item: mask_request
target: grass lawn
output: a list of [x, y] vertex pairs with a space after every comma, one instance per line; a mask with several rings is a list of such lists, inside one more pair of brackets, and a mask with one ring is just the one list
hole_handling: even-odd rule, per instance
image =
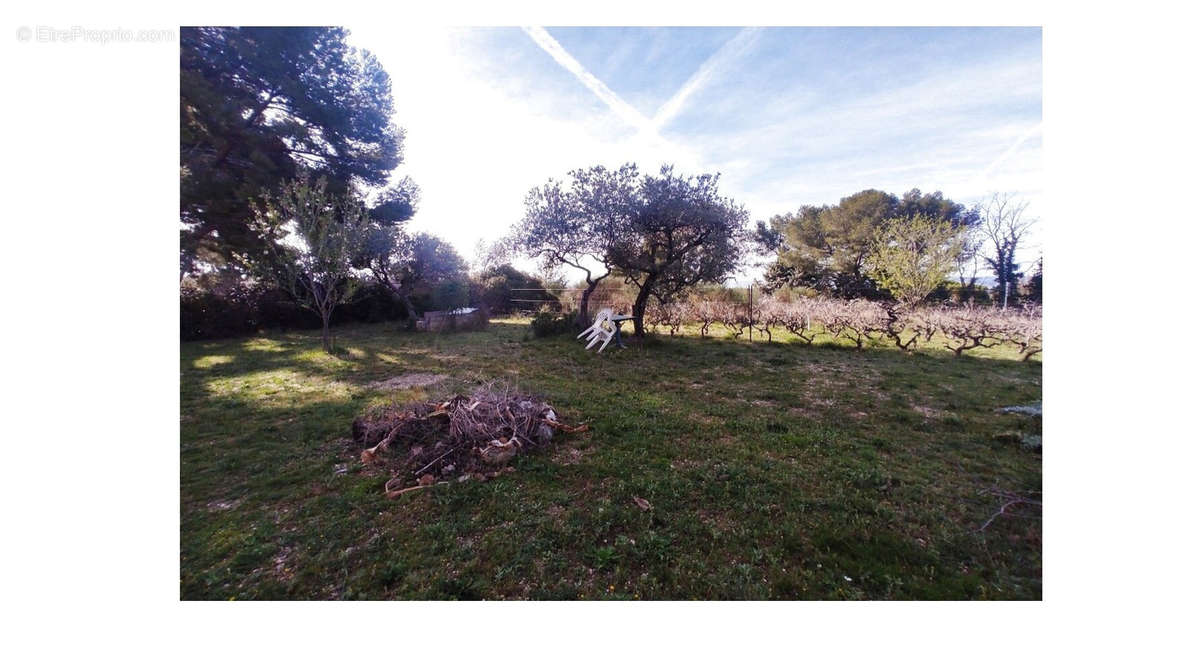
[[[1041, 435], [1041, 419], [996, 413], [998, 407], [1041, 400], [1041, 361], [1017, 362], [1015, 350], [991, 349], [959, 359], [932, 347], [910, 355], [890, 349], [757, 341], [661, 335], [646, 345], [596, 356], [569, 337], [529, 339], [527, 321], [501, 321], [484, 332], [439, 335], [401, 332], [395, 323], [337, 329], [338, 358], [321, 352], [319, 331], [181, 344], [181, 475], [180, 594], [183, 599], [534, 598], [573, 599], [1041, 599], [1041, 507], [1017, 507], [978, 532], [1003, 501], [989, 489], [1041, 494], [1041, 453], [1021, 444], [1022, 435]], [[363, 467], [345, 444], [352, 419], [371, 403], [439, 396], [494, 377], [547, 397], [567, 423], [588, 422], [590, 432], [556, 437], [556, 450], [512, 461], [517, 471], [491, 481], [437, 486], [388, 501], [382, 494], [387, 472]], [[440, 387], [399, 391], [370, 391], [367, 383], [414, 372], [444, 373], [453, 379]], [[639, 509], [632, 496], [649, 500], [652, 510]]]

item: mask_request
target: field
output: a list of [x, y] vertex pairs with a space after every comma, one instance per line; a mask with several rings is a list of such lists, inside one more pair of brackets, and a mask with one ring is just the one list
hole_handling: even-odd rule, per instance
[[[998, 491], [1041, 498], [1040, 418], [997, 413], [996, 408], [1041, 400], [1041, 359], [1020, 363], [1014, 350], [996, 347], [957, 358], [933, 345], [913, 354], [882, 347], [857, 350], [828, 342], [810, 347], [779, 333], [774, 343], [696, 336], [666, 337], [598, 356], [570, 338], [530, 339], [527, 321], [496, 321], [484, 332], [435, 335], [401, 332], [394, 323], [336, 329], [338, 357], [323, 354], [317, 332], [181, 344], [180, 596], [184, 599], [580, 599], [1041, 599], [1041, 507], [1022, 503], [981, 529], [1005, 501]], [[381, 492], [388, 473], [364, 467], [346, 443], [352, 419], [371, 403], [439, 396], [498, 378], [547, 397], [567, 422], [590, 424], [590, 432], [558, 436], [553, 452], [516, 459], [516, 471], [487, 482], [440, 485], [387, 501]], [[368, 383], [418, 371], [451, 377], [438, 386], [400, 391], [371, 390]], [[633, 503], [634, 495], [650, 502], [650, 511]]]

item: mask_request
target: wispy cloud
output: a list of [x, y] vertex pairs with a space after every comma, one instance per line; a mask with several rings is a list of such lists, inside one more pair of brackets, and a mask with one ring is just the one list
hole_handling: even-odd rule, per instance
[[1041, 36], [1037, 31], [932, 29], [855, 31], [778, 29], [704, 30], [581, 29], [549, 32], [543, 28], [427, 30], [374, 24], [354, 30], [356, 43], [375, 50], [393, 78], [398, 124], [407, 129], [405, 171], [422, 186], [422, 202], [412, 226], [447, 237], [467, 257], [479, 238], [494, 239], [521, 217], [523, 196], [531, 186], [579, 167], [635, 161], [647, 172], [668, 161], [688, 173], [721, 171], [723, 192], [745, 203], [756, 220], [809, 204], [831, 203], [863, 188], [940, 190], [957, 201], [971, 203], [994, 190], [1022, 193], [1036, 211], [1041, 191]]
[[658, 163], [674, 163], [691, 170], [701, 170], [703, 165], [698, 154], [687, 147], [662, 136], [655, 123], [648, 119], [629, 104], [602, 81], [591, 73], [542, 27], [522, 27], [526, 34], [544, 51], [592, 92], [618, 116], [638, 132], [624, 144], [627, 151], [627, 159], [646, 165]]
[[978, 177], [978, 181], [985, 182], [988, 176], [998, 167], [1006, 161], [1030, 138], [1035, 134], [1041, 131], [1042, 124], [1038, 123], [1023, 134], [1009, 146], [1007, 150], [998, 157], [983, 170]]
[[639, 112], [625, 101], [605, 84], [591, 73], [569, 53], [542, 27], [533, 26], [521, 28], [531, 39], [560, 65], [574, 76], [621, 118], [641, 132], [657, 135], [654, 125]]
[[704, 62], [676, 93], [657, 111], [652, 122], [655, 128], [660, 129], [667, 125], [680, 111], [689, 97], [702, 88], [718, 73], [747, 50], [754, 41], [761, 29], [757, 28], [744, 28]]

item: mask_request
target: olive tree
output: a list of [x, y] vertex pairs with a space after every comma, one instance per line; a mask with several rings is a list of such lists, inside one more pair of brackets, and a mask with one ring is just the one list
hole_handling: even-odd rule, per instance
[[371, 227], [371, 222], [364, 204], [351, 194], [332, 195], [324, 178], [313, 180], [307, 176], [285, 183], [278, 193], [264, 195], [262, 202], [255, 205], [253, 228], [265, 243], [262, 251], [243, 259], [262, 276], [276, 283], [303, 307], [317, 314], [322, 321], [322, 341], [325, 352], [334, 352], [330, 331], [330, 319], [335, 308], [349, 299], [354, 289], [354, 261], [361, 253]]
[[370, 233], [360, 255], [354, 265], [367, 269], [376, 280], [391, 291], [405, 306], [410, 324], [415, 321], [416, 311], [412, 298], [415, 289], [423, 285], [449, 283], [465, 284], [467, 264], [451, 245], [441, 238], [425, 233], [411, 234], [393, 225], [377, 225]]
[[552, 178], [545, 184], [530, 191], [525, 200], [525, 215], [508, 236], [507, 247], [539, 260], [545, 272], [564, 265], [583, 272], [585, 287], [581, 294], [577, 324], [582, 328], [589, 324], [589, 300], [602, 280], [610, 276], [612, 269], [609, 252], [616, 233], [628, 212], [632, 201], [634, 166], [626, 165], [613, 172], [600, 167], [570, 171], [570, 186]]
[[730, 277], [741, 265], [752, 238], [746, 225], [748, 216], [744, 207], [718, 194], [718, 175], [706, 174], [694, 178], [677, 174], [672, 166], [663, 166], [657, 175], [639, 175], [635, 166], [628, 165], [615, 173], [593, 168], [596, 172], [605, 176], [603, 190], [616, 195], [608, 200], [617, 210], [613, 240], [607, 251], [609, 263], [638, 288], [632, 312], [635, 336], [645, 336], [644, 321], [648, 300], [652, 296], [666, 303], [688, 288], [702, 282], [720, 282]]

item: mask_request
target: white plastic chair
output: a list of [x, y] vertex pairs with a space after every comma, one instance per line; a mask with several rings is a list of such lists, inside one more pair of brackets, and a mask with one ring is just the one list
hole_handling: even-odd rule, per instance
[[589, 349], [598, 342], [603, 342], [597, 352], [602, 352], [612, 339], [616, 331], [616, 325], [611, 321], [614, 311], [610, 308], [604, 308], [599, 311], [593, 325], [586, 329], [577, 336], [578, 339], [588, 336], [588, 342], [585, 350]]

